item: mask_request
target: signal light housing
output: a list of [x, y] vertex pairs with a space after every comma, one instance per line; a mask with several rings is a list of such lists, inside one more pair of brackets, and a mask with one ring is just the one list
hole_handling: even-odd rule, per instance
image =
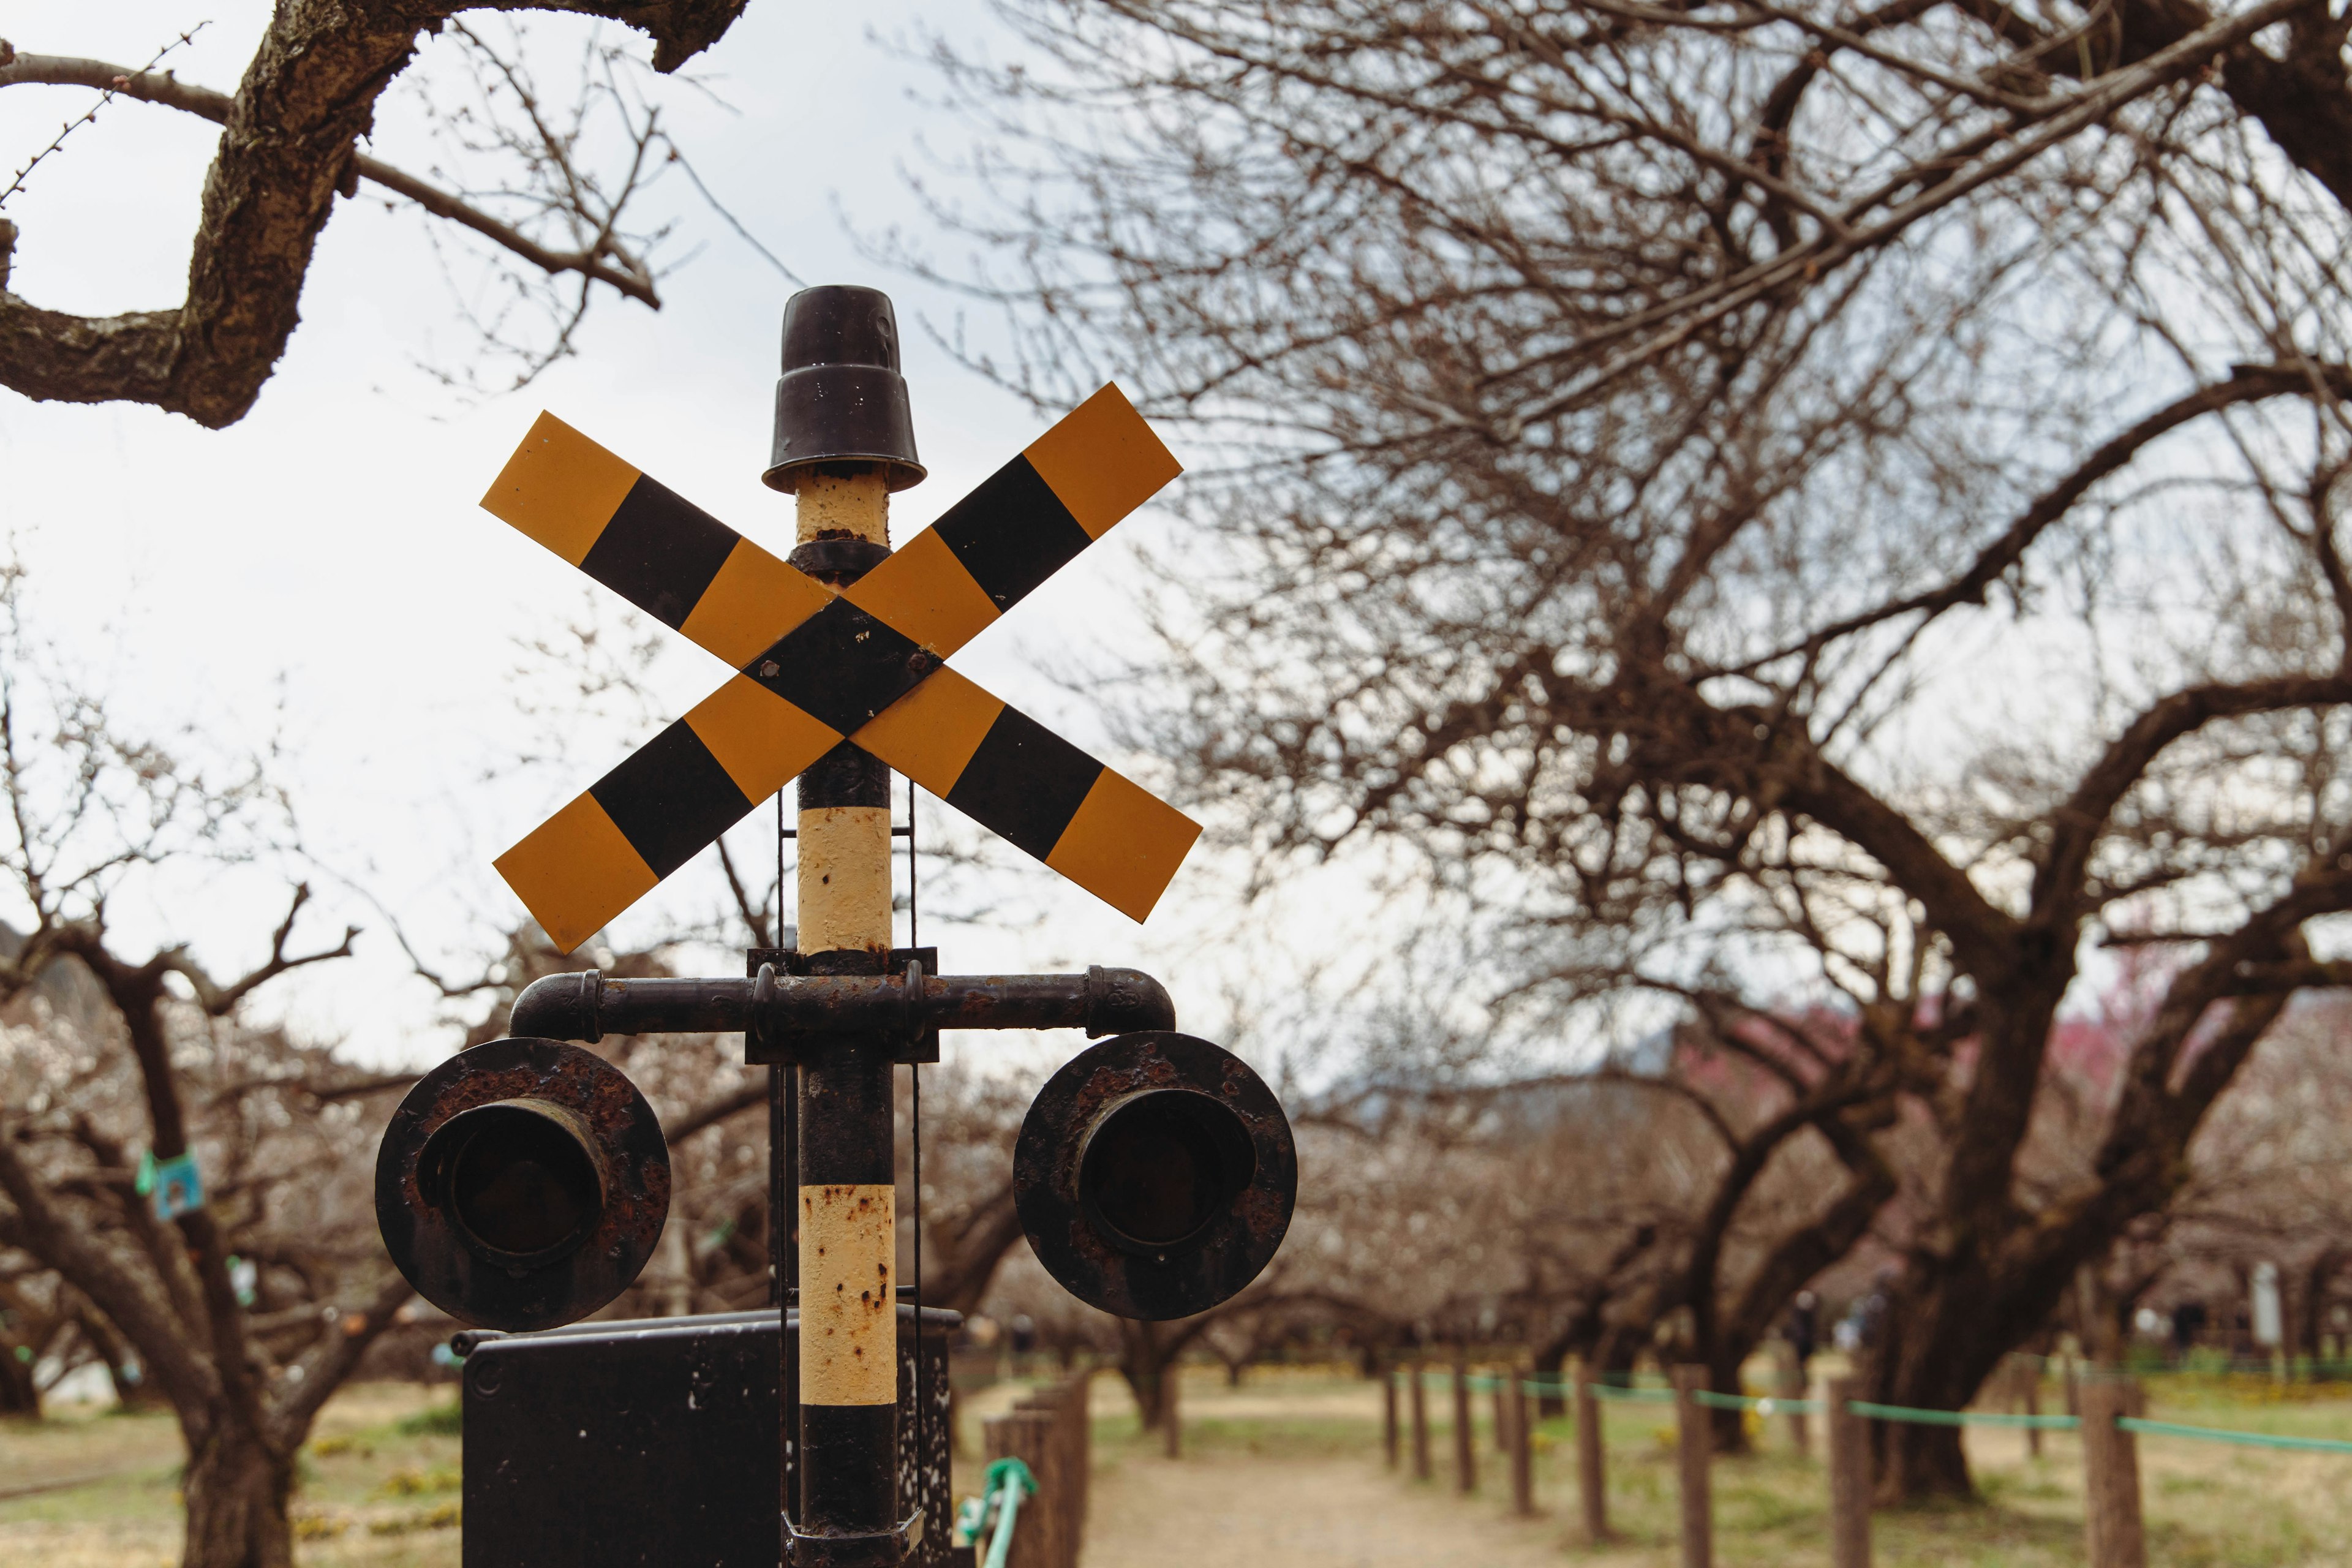
[[651, 1108], [625, 1074], [588, 1051], [552, 1040], [525, 1037], [493, 1040], [457, 1054], [425, 1075], [405, 1098], [386, 1130], [376, 1168], [376, 1205], [380, 1229], [395, 1265], [427, 1301], [477, 1326], [516, 1331], [554, 1327], [584, 1317], [622, 1293], [650, 1257], [666, 1220], [671, 1185], [667, 1144]]
[[1043, 1266], [1071, 1293], [1105, 1311], [1129, 1319], [1167, 1320], [1193, 1315], [1231, 1298], [1255, 1279], [1278, 1250], [1295, 1205], [1297, 1167], [1290, 1128], [1274, 1093], [1243, 1060], [1210, 1042], [1168, 1030], [1118, 1036], [1084, 1051], [1055, 1073], [1032, 1104], [1015, 1147], [1015, 1205], [1033, 1250]]

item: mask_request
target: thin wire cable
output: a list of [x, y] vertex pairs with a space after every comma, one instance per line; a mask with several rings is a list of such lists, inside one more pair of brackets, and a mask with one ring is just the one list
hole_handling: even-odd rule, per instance
[[[920, 1062], [910, 1062], [910, 1100], [913, 1202], [916, 1371], [915, 1374], [917, 1507], [923, 1507], [929, 1458], [926, 1441], [928, 1408], [927, 1360], [924, 1351], [923, 1240], [922, 1219]], [[917, 786], [910, 777], [908, 833], [909, 861], [909, 949], [919, 948], [916, 817]]]

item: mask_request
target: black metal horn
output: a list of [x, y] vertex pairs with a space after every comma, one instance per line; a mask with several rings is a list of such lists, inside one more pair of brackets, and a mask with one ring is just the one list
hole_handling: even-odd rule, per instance
[[508, 1331], [540, 1330], [575, 1321], [611, 1301], [636, 1277], [659, 1238], [670, 1199], [670, 1175], [666, 1142], [652, 1109], [624, 1074], [587, 1051], [549, 1038], [497, 1039], [461, 1052], [427, 1073], [405, 1098], [386, 1130], [376, 1169], [376, 1204], [380, 1232], [397, 1268], [427, 1300], [467, 1323]]
[[1065, 1064], [1033, 1102], [1016, 1143], [1013, 1173], [1017, 1212], [1037, 1260], [1070, 1292], [1108, 1313], [1134, 1319], [1166, 1320], [1193, 1315], [1231, 1298], [1255, 1279], [1278, 1250], [1295, 1205], [1297, 1174], [1292, 1134], [1277, 1099], [1245, 1062], [1210, 1042], [1170, 1031], [1147, 1031], [1105, 1040]]

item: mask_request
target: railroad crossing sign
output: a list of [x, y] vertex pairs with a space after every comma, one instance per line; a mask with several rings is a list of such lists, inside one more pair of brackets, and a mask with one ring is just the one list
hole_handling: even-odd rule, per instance
[[856, 584], [838, 591], [770, 553], [550, 414], [541, 416], [481, 502], [487, 510], [739, 670], [734, 677], [496, 860], [497, 868], [562, 952], [569, 952], [845, 738], [1139, 921], [1148, 915], [1201, 830], [1191, 819], [944, 665], [943, 661], [1174, 478], [1181, 468], [1116, 387], [1107, 384]]

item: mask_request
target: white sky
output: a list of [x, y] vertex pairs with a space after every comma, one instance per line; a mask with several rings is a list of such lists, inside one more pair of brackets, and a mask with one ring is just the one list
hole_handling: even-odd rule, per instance
[[[659, 314], [607, 294], [569, 360], [524, 392], [472, 405], [413, 368], [415, 356], [465, 342], [420, 214], [364, 199], [341, 205], [320, 240], [289, 353], [248, 417], [222, 433], [139, 406], [36, 404], [0, 390], [0, 521], [31, 571], [31, 619], [109, 692], [131, 727], [195, 724], [229, 750], [285, 739], [280, 777], [295, 796], [311, 854], [380, 898], [429, 952], [463, 955], [520, 910], [488, 862], [646, 735], [583, 716], [573, 765], [517, 772], [519, 639], [552, 632], [587, 603], [584, 579], [476, 507], [478, 498], [539, 409], [554, 412], [773, 550], [792, 542], [791, 500], [761, 488], [781, 308], [791, 288], [674, 178], [654, 203], [682, 219], [667, 257], [708, 247], [663, 283]], [[902, 541], [1022, 446], [1045, 421], [950, 362], [919, 325], [953, 317], [955, 301], [859, 257], [835, 210], [866, 232], [923, 221], [898, 170], [961, 134], [912, 96], [930, 84], [870, 35], [902, 33], [917, 5], [838, 7], [757, 0], [720, 47], [694, 65], [738, 114], [662, 83], [665, 117], [712, 189], [802, 277], [885, 286], [897, 300], [928, 483], [898, 498], [893, 533]], [[38, 305], [84, 313], [170, 307], [184, 298], [188, 244], [215, 128], [186, 115], [124, 100], [77, 134], [5, 209], [22, 227], [11, 288]], [[1147, 931], [1087, 897], [1017, 872], [1038, 921], [944, 935], [956, 970], [1136, 963], [1171, 981], [1187, 1025], [1205, 1025], [1231, 910], [1213, 870], [1191, 867]], [[1172, 519], [1143, 511], [959, 657], [958, 667], [1083, 743], [1103, 749], [1095, 716], [1050, 678], [1073, 656], [1115, 648], [1136, 591], [1135, 546], [1170, 542]], [[232, 90], [268, 12], [254, 0], [202, 10], [148, 0], [79, 8], [5, 0], [0, 32], [23, 50], [138, 64], [196, 19], [213, 24], [168, 62], [184, 80]], [[280, 1000], [298, 1020], [379, 1059], [437, 1054], [433, 1005], [372, 911], [338, 895], [316, 926], [369, 925], [359, 961], [305, 975]], [[233, 878], [197, 899], [116, 911], [128, 946], [169, 931], [226, 970], [260, 951], [281, 894]], [[17, 87], [0, 96], [0, 168], [12, 171], [90, 101], [82, 90]], [[719, 896], [708, 852], [619, 928], [643, 938]], [[722, 679], [719, 663], [678, 639], [656, 676], [673, 717]], [[387, 110], [371, 153], [422, 173], [428, 154]], [[530, 22], [553, 66], [583, 27], [544, 16]], [[927, 829], [950, 814], [927, 802]]]

